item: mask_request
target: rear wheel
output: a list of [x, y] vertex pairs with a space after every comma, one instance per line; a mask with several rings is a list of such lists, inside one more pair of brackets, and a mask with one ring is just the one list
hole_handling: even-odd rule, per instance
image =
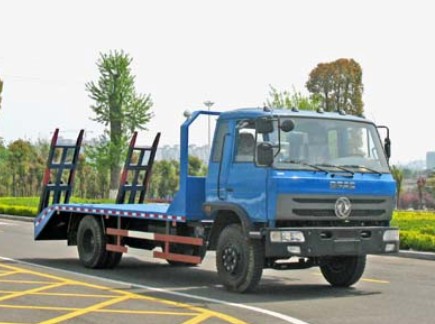
[[246, 238], [239, 224], [233, 224], [224, 228], [218, 240], [216, 254], [216, 264], [219, 277], [226, 288], [231, 291], [238, 292], [247, 292], [254, 289], [257, 285], [261, 278], [264, 261], [264, 254], [262, 245], [260, 241]]
[[366, 262], [366, 255], [362, 256], [345, 256], [333, 257], [326, 259], [320, 267], [322, 273], [324, 277], [332, 286], [339, 287], [348, 287], [356, 283], [361, 277], [364, 271]]
[[123, 253], [113, 252], [109, 251], [111, 252], [107, 252], [107, 256], [106, 261], [103, 266], [103, 268], [110, 269], [112, 269], [116, 267], [120, 262], [122, 258]]
[[106, 244], [106, 239], [102, 224], [96, 217], [88, 215], [86, 216], [80, 221], [77, 234], [77, 245], [80, 262], [87, 268], [104, 268], [107, 258], [107, 253], [105, 248]]
[[[120, 262], [122, 258], [123, 253], [119, 252], [108, 251], [106, 252], [107, 254], [106, 259], [102, 267], [104, 268], [111, 269], [115, 268]], [[114, 244], [116, 240], [117, 239], [113, 236], [106, 236], [106, 241], [109, 243]]]

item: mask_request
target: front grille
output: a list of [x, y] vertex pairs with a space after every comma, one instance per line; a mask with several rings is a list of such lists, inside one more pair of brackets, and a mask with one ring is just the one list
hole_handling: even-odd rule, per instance
[[[293, 213], [299, 216], [305, 216], [322, 217], [335, 216], [335, 212], [334, 210], [326, 209], [293, 209]], [[360, 210], [352, 210], [350, 216], [351, 217], [355, 216], [356, 217], [360, 217], [379, 216], [386, 212], [382, 209], [373, 210], [369, 209], [362, 209]]]
[[[336, 201], [341, 196], [304, 196], [283, 194], [278, 197], [276, 220], [295, 220], [308, 219], [312, 220], [317, 218], [325, 220], [336, 220], [335, 207]], [[354, 196], [348, 196], [352, 206], [352, 210], [349, 219], [362, 220], [390, 220], [393, 207], [393, 197]]]

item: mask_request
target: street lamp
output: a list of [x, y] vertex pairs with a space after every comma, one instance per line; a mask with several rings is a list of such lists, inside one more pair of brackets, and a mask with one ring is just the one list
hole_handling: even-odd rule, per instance
[[[210, 130], [210, 115], [208, 115], [208, 150], [210, 154], [210, 137], [211, 139]], [[214, 105], [214, 102], [208, 100], [204, 102], [204, 104], [207, 108], [208, 112], [210, 112], [210, 107]]]

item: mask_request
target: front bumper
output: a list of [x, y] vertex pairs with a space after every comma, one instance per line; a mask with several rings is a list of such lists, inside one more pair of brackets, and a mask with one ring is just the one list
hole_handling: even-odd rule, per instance
[[[329, 228], [307, 227], [301, 228], [290, 228], [266, 229], [265, 238], [265, 257], [288, 258], [292, 256], [309, 257], [337, 256], [346, 255], [360, 255], [373, 254], [396, 253], [399, 249], [399, 240], [390, 238], [383, 234], [388, 231], [397, 230], [397, 228], [385, 227], [333, 227]], [[276, 237], [277, 232], [289, 232], [287, 231], [303, 232], [304, 241], [300, 242], [295, 241], [291, 242], [276, 242], [271, 241], [271, 232]]]

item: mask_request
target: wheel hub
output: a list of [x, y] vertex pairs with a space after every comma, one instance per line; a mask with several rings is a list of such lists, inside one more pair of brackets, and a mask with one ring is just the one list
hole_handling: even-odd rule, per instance
[[237, 251], [235, 247], [231, 246], [226, 248], [225, 249], [222, 257], [223, 261], [223, 264], [226, 271], [230, 273], [234, 273], [239, 263], [239, 256]]
[[95, 239], [92, 232], [90, 230], [86, 230], [84, 234], [83, 245], [85, 252], [90, 253], [94, 250], [95, 243]]

